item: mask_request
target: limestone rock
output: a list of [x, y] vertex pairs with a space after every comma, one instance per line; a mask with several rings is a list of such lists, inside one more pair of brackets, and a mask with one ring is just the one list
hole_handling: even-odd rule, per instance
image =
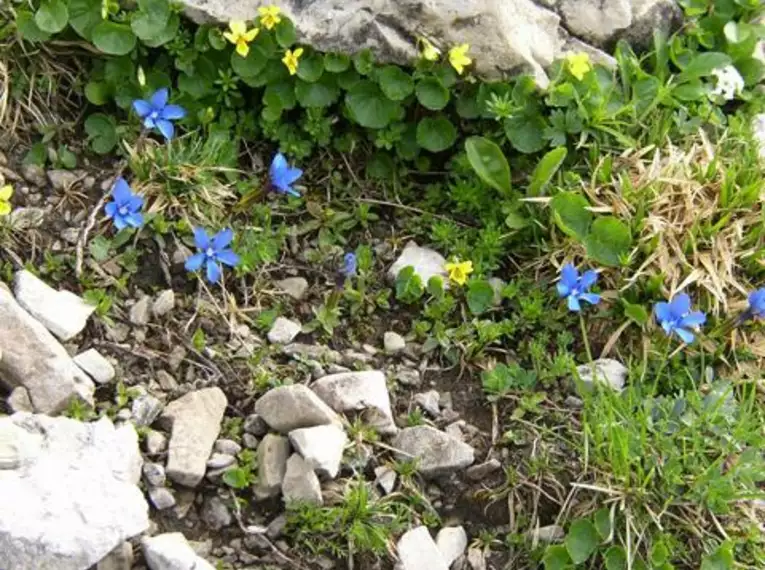
[[161, 401], [155, 397], [149, 394], [142, 394], [133, 400], [131, 408], [133, 421], [138, 426], [150, 426], [162, 412], [163, 405]]
[[116, 428], [107, 417], [93, 423], [83, 423], [67, 418], [55, 418], [18, 412], [12, 416], [0, 418], [0, 568], [47, 570], [82, 570], [96, 564], [124, 541], [146, 530], [149, 526], [148, 506], [137, 484], [140, 476], [142, 459], [139, 451], [137, 434], [129, 423]]
[[149, 498], [153, 506], [158, 510], [163, 510], [173, 508], [176, 504], [176, 499], [170, 490], [165, 487], [153, 487], [148, 491]]
[[405, 349], [406, 345], [405, 339], [397, 333], [390, 331], [384, 333], [383, 343], [385, 352], [389, 354], [395, 354], [400, 352]]
[[448, 474], [468, 466], [474, 462], [474, 449], [467, 444], [447, 434], [429, 426], [424, 425], [405, 428], [399, 432], [392, 442], [392, 446], [397, 450], [396, 457], [400, 460], [410, 460], [417, 457], [420, 471], [424, 476], [438, 476]]
[[401, 570], [449, 570], [449, 566], [442, 556], [441, 552], [432, 538], [426, 526], [419, 526], [408, 531], [401, 536], [397, 544], [397, 550], [399, 559], [399, 563]]
[[323, 503], [320, 484], [311, 464], [299, 455], [295, 453], [288, 460], [284, 477], [282, 484], [282, 491], [285, 503], [296, 502], [310, 503], [320, 505]]
[[254, 410], [271, 428], [282, 433], [287, 433], [295, 429], [333, 423], [340, 423], [340, 419], [337, 415], [323, 400], [307, 387], [301, 384], [274, 387], [261, 397], [255, 404]]
[[299, 323], [283, 317], [277, 317], [267, 335], [269, 341], [273, 344], [289, 344], [300, 332], [302, 327]]
[[47, 172], [47, 176], [50, 183], [54, 190], [65, 191], [72, 187], [76, 182], [83, 178], [83, 174], [80, 172], [71, 171], [62, 169], [52, 169]]
[[182, 533], [166, 533], [157, 536], [147, 537], [142, 540], [142, 548], [146, 562], [151, 570], [215, 570], [214, 566], [196, 554]]
[[414, 398], [415, 403], [418, 405], [433, 418], [437, 418], [440, 413], [440, 406], [439, 408], [440, 396], [436, 390], [429, 390], [431, 391], [416, 394]]
[[14, 388], [7, 400], [7, 403], [13, 412], [34, 412], [34, 407], [29, 396], [29, 392], [23, 386], [19, 386]]
[[465, 552], [468, 544], [467, 535], [462, 525], [454, 527], [446, 527], [441, 529], [438, 533], [436, 539], [436, 544], [448, 567]]
[[344, 449], [348, 439], [342, 427], [333, 424], [293, 430], [289, 434], [289, 439], [296, 450], [314, 469], [320, 475], [331, 478], [335, 477], [339, 471]]
[[214, 496], [205, 500], [201, 512], [201, 518], [209, 528], [215, 531], [219, 531], [223, 528], [232, 524], [233, 518], [228, 508], [221, 498]]
[[113, 550], [109, 555], [98, 563], [95, 570], [131, 570], [133, 566], [134, 556], [132, 543], [126, 541]]
[[421, 278], [423, 286], [426, 286], [431, 277], [436, 276], [440, 276], [444, 279], [444, 283], [448, 283], [446, 271], [444, 267], [446, 260], [441, 254], [427, 247], [420, 247], [414, 242], [408, 242], [397, 259], [388, 271], [388, 275], [391, 280], [395, 280], [401, 270], [409, 266], [413, 267], [416, 275]]
[[150, 307], [151, 299], [148, 295], [144, 295], [131, 306], [129, 313], [130, 322], [135, 325], [139, 326], [148, 325], [150, 318]]
[[304, 297], [308, 287], [308, 282], [303, 277], [289, 277], [276, 282], [275, 285], [282, 291], [291, 297], [296, 300], [300, 300]]
[[98, 384], [106, 384], [112, 381], [116, 374], [115, 370], [112, 364], [95, 349], [91, 348], [77, 355], [73, 358], [74, 362], [94, 380]]
[[[618, 391], [622, 390], [629, 372], [627, 368], [619, 362], [613, 359], [607, 358], [602, 358], [594, 361], [595, 373], [595, 380], [599, 383]], [[593, 384], [593, 367], [589, 364], [585, 364], [577, 367], [577, 373], [582, 381], [588, 388], [592, 388]]]
[[160, 317], [165, 315], [172, 311], [175, 306], [175, 297], [173, 289], [168, 289], [161, 292], [157, 297], [152, 304], [151, 311], [155, 316]]
[[257, 453], [258, 459], [258, 479], [255, 489], [256, 498], [262, 499], [277, 496], [280, 492], [286, 469], [287, 461], [290, 455], [290, 444], [287, 438], [273, 434], [267, 434], [259, 444]]

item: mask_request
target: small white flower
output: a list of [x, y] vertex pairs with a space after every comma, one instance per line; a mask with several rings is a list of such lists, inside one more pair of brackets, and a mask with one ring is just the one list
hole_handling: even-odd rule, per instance
[[713, 70], [712, 73], [716, 79], [716, 85], [710, 93], [711, 97], [721, 97], [728, 102], [733, 99], [744, 90], [744, 80], [736, 68], [732, 64], [727, 66]]

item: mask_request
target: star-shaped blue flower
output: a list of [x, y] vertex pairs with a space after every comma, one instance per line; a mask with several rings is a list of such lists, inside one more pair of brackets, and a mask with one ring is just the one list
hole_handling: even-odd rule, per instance
[[143, 217], [140, 211], [142, 209], [144, 201], [142, 197], [133, 193], [130, 187], [123, 177], [119, 177], [115, 183], [112, 190], [113, 201], [109, 202], [105, 205], [105, 211], [108, 218], [112, 219], [115, 227], [119, 231], [127, 227], [140, 228], [143, 224]]
[[185, 267], [188, 271], [195, 272], [205, 265], [208, 282], [216, 283], [221, 279], [221, 264], [234, 267], [239, 263], [240, 258], [233, 250], [228, 247], [233, 239], [233, 232], [230, 228], [222, 230], [210, 238], [204, 229], [195, 227], [194, 232], [195, 245], [201, 251], [192, 255], [186, 260]]
[[172, 121], [184, 118], [187, 115], [185, 109], [177, 105], [168, 104], [169, 93], [167, 88], [160, 88], [152, 95], [148, 101], [144, 100], [133, 100], [133, 107], [139, 117], [143, 119], [144, 127], [148, 129], [156, 129], [168, 140], [172, 139], [174, 134], [174, 126]]
[[656, 318], [668, 336], [674, 333], [685, 343], [688, 344], [693, 343], [695, 336], [692, 331], [706, 322], [706, 315], [700, 311], [691, 312], [691, 302], [689, 296], [683, 293], [676, 296], [668, 302], [660, 302], [656, 304], [655, 311]]
[[561, 269], [561, 278], [557, 286], [558, 295], [562, 298], [567, 298], [567, 302], [569, 310], [579, 312], [581, 308], [580, 302], [584, 301], [593, 305], [598, 304], [601, 298], [599, 294], [590, 293], [589, 290], [597, 280], [598, 274], [593, 270], [586, 271], [581, 277], [577, 269], [572, 264], [568, 263]]
[[759, 318], [765, 318], [765, 286], [759, 289], [750, 293], [748, 297], [749, 305], [747, 312], [751, 316]]
[[353, 252], [345, 254], [343, 261], [343, 266], [341, 269], [341, 273], [347, 277], [351, 277], [357, 275], [357, 257]]
[[291, 186], [302, 176], [303, 172], [301, 169], [289, 166], [287, 161], [283, 154], [277, 153], [271, 164], [269, 172], [271, 184], [278, 192], [290, 195], [298, 198], [301, 194]]

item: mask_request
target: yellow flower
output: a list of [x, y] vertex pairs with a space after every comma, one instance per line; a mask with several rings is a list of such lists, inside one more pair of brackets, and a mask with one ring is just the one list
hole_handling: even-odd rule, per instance
[[293, 51], [288, 49], [286, 51], [282, 61], [289, 70], [290, 75], [294, 75], [297, 73], [298, 65], [298, 61], [304, 52], [303, 48], [298, 48]]
[[454, 69], [460, 74], [463, 74], [464, 68], [472, 63], [472, 59], [467, 56], [467, 53], [470, 47], [468, 43], [462, 44], [452, 47], [449, 51], [449, 60]]
[[268, 30], [270, 30], [282, 21], [279, 15], [281, 11], [279, 7], [272, 5], [264, 7], [259, 7], [258, 9], [260, 16], [260, 23]]
[[421, 56], [425, 59], [429, 61], [436, 61], [439, 57], [441, 53], [439, 49], [434, 46], [431, 42], [425, 38], [419, 38], [420, 50]]
[[472, 261], [467, 261], [461, 262], [455, 261], [457, 262], [448, 262], [444, 266], [449, 275], [449, 279], [459, 285], [463, 285], [466, 283], [468, 275], [473, 272], [473, 266]]
[[5, 216], [11, 213], [12, 207], [10, 203], [10, 199], [13, 194], [13, 189], [11, 185], [6, 185], [1, 187], [0, 188], [0, 216]]
[[246, 57], [249, 52], [249, 43], [255, 40], [259, 32], [259, 28], [247, 29], [247, 24], [243, 21], [230, 21], [229, 26], [230, 32], [224, 32], [223, 35], [229, 42], [236, 45], [236, 52], [242, 57]]
[[588, 54], [583, 52], [573, 54], [569, 54], [566, 59], [568, 70], [577, 80], [581, 81], [584, 77], [592, 68]]

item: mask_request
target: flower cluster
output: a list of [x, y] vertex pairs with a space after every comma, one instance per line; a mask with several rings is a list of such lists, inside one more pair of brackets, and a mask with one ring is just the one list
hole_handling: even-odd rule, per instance
[[211, 238], [204, 229], [197, 227], [194, 231], [194, 239], [195, 245], [199, 251], [191, 256], [186, 260], [185, 267], [189, 272], [196, 272], [204, 266], [207, 279], [212, 283], [217, 283], [222, 275], [221, 265], [232, 267], [238, 265], [240, 258], [229, 246], [233, 240], [234, 234], [232, 229], [223, 229]]
[[[448, 53], [448, 59], [451, 66], [461, 75], [464, 73], [465, 68], [472, 64], [472, 60], [467, 54], [470, 48], [469, 43], [464, 43], [452, 47]], [[419, 38], [418, 43], [421, 57], [428, 61], [434, 62], [438, 60], [441, 55], [441, 51], [433, 45], [430, 41], [425, 38]]]
[[585, 76], [592, 68], [590, 59], [587, 53], [581, 52], [579, 53], [573, 53], [566, 56], [566, 66], [570, 74], [581, 82]]
[[181, 119], [186, 116], [186, 110], [177, 105], [168, 104], [169, 98], [169, 92], [167, 88], [161, 88], [154, 93], [148, 100], [137, 100], [133, 101], [133, 108], [142, 120], [145, 128], [151, 130], [156, 128], [164, 137], [167, 141], [174, 137], [174, 126], [172, 121]]

